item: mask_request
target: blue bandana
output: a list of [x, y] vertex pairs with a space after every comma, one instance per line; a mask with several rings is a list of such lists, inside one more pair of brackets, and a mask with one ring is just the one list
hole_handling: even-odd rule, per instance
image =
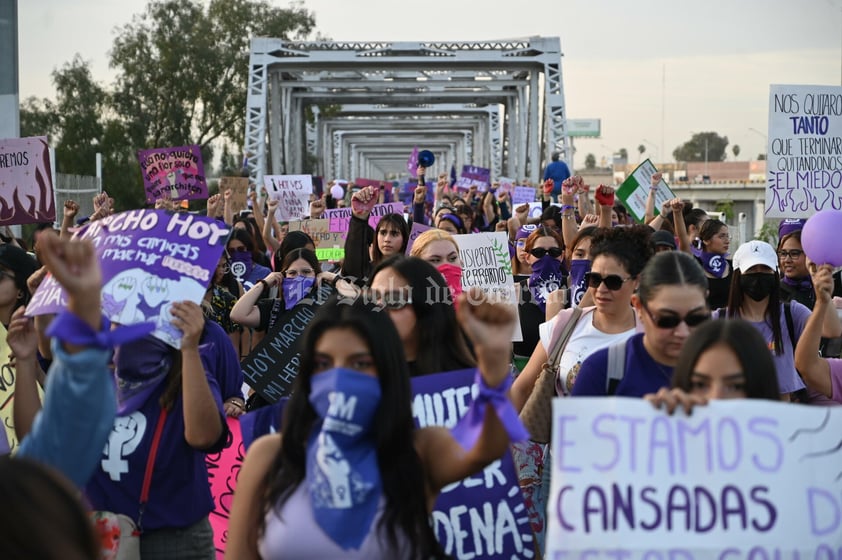
[[379, 506], [382, 490], [375, 444], [371, 431], [381, 398], [380, 384], [377, 378], [349, 369], [335, 368], [313, 375], [311, 382], [312, 386], [310, 401], [321, 420], [309, 440], [307, 449], [306, 480], [316, 522], [335, 543], [344, 549], [359, 549], [370, 532]]

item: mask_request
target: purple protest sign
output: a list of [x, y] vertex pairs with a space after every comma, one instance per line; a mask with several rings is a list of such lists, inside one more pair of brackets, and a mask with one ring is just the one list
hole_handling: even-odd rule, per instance
[[534, 202], [536, 199], [536, 193], [534, 187], [522, 186], [515, 186], [512, 195], [512, 205], [517, 206], [522, 204]]
[[151, 202], [163, 198], [178, 200], [207, 199], [208, 193], [200, 147], [196, 145], [138, 150], [137, 155], [141, 168], [146, 194], [146, 201]]
[[[506, 452], [502, 458], [493, 462], [481, 472], [444, 488], [436, 501], [432, 514], [434, 531], [446, 553], [456, 558], [506, 559], [532, 557], [534, 539], [527, 515], [514, 464], [510, 453]], [[467, 411], [473, 395], [479, 390], [474, 385], [475, 369], [468, 369], [412, 378], [413, 398], [413, 415], [418, 427], [437, 426], [452, 428]]]
[[50, 165], [47, 137], [35, 137], [6, 139], [0, 140], [0, 225], [10, 225], [54, 221], [56, 217], [52, 177]]
[[409, 255], [415, 240], [421, 233], [430, 229], [434, 229], [432, 227], [418, 222], [413, 222], [412, 224], [405, 254]]
[[[326, 209], [324, 216], [329, 220], [329, 231], [334, 232], [347, 232], [352, 215], [351, 208]], [[391, 202], [389, 203], [377, 204], [372, 209], [368, 222], [371, 227], [375, 229], [383, 215], [393, 213], [403, 214], [404, 204], [399, 202]]]
[[[95, 246], [103, 274], [102, 305], [103, 312], [111, 321], [122, 324], [133, 324], [150, 321], [157, 323], [153, 335], [176, 348], [180, 347], [181, 333], [171, 325], [172, 316], [170, 310], [172, 302], [187, 300], [200, 304], [213, 275], [230, 230], [220, 222], [203, 216], [147, 209], [124, 212], [88, 224], [76, 233], [77, 237], [91, 240]], [[29, 316], [54, 313], [66, 307], [66, 298], [61, 286], [49, 275], [34, 293], [25, 313]]]
[[459, 179], [456, 184], [457, 189], [465, 191], [469, 189], [472, 185], [476, 185], [479, 191], [486, 191], [490, 183], [490, 177], [491, 173], [490, 169], [467, 165], [463, 165], [462, 171]]

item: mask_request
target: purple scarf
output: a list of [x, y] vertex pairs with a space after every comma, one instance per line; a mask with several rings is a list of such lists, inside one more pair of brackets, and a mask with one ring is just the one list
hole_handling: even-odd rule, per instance
[[722, 278], [725, 273], [727, 266], [725, 255], [721, 254], [702, 251], [700, 257], [699, 257], [704, 270], [716, 278]]
[[792, 278], [787, 277], [783, 275], [782, 281], [788, 286], [792, 288], [797, 291], [809, 293], [813, 293], [813, 285], [810, 277]]
[[591, 261], [587, 259], [576, 259], [571, 261], [570, 266], [570, 277], [571, 307], [578, 306], [582, 299], [588, 288], [585, 284], [585, 274], [591, 270]]
[[316, 277], [307, 277], [300, 276], [293, 278], [285, 278], [282, 280], [283, 300], [284, 300], [285, 310], [289, 310], [296, 305], [309, 294], [316, 280]]
[[143, 338], [123, 344], [117, 347], [114, 353], [115, 373], [117, 388], [118, 416], [124, 416], [140, 409], [152, 394], [166, 378], [172, 366], [173, 356], [171, 347], [155, 337], [148, 335]]

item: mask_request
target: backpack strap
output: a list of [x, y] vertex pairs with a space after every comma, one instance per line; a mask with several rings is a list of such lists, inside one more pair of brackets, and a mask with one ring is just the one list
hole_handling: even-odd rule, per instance
[[606, 385], [606, 395], [611, 396], [615, 394], [618, 387], [624, 376], [626, 351], [628, 338], [618, 343], [612, 345], [608, 347], [608, 355]]
[[783, 303], [784, 309], [785, 321], [789, 336], [794, 356], [796, 345], [795, 330], [791, 307], [790, 302], [788, 301]]

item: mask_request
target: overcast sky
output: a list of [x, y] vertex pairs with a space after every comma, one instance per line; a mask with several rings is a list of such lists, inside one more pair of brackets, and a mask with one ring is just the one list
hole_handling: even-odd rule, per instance
[[[671, 161], [673, 149], [690, 138], [693, 132], [714, 131], [729, 138], [729, 161], [733, 144], [741, 145], [741, 161], [764, 151], [770, 83], [839, 85], [842, 78], [842, 0], [709, 0], [705, 2], [681, 0], [482, 0], [429, 0], [417, 3], [395, 0], [305, 0], [304, 5], [315, 13], [318, 32], [335, 40], [484, 40], [558, 35], [563, 51], [562, 67], [567, 118], [601, 118], [602, 138], [576, 140], [578, 165], [589, 152], [600, 158], [624, 147], [636, 161], [638, 145], [645, 144], [648, 157]], [[145, 8], [144, 0], [18, 0], [21, 99], [32, 95], [54, 97], [50, 74], [78, 53], [91, 62], [95, 78], [108, 85], [113, 77], [106, 60], [116, 30]], [[289, 3], [269, 0], [278, 6]]]

